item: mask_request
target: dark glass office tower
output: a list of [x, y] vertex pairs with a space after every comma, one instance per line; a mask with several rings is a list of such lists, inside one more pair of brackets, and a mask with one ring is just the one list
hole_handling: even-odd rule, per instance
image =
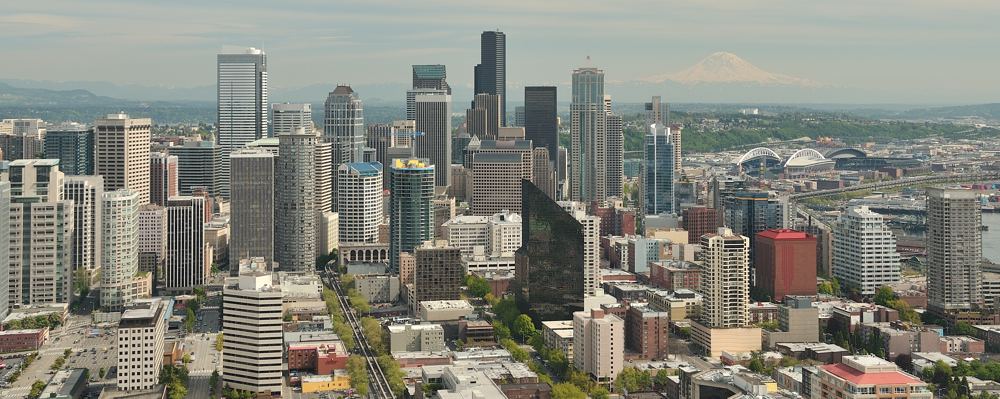
[[81, 125], [73, 126], [66, 125], [47, 132], [44, 141], [44, 149], [45, 159], [60, 159], [60, 170], [67, 175], [93, 175], [94, 159], [94, 131]]
[[505, 33], [498, 31], [486, 31], [481, 34], [481, 63], [475, 66], [474, 73], [474, 94], [486, 93], [500, 96], [500, 114], [501, 126], [507, 126], [506, 115], [506, 54]]
[[584, 290], [584, 228], [580, 222], [531, 182], [522, 179], [522, 247], [515, 253], [516, 263], [514, 290], [519, 308], [537, 321], [564, 320], [572, 318], [573, 312], [583, 310]]
[[524, 92], [525, 109], [524, 114], [525, 139], [532, 141], [536, 147], [545, 147], [549, 152], [549, 159], [555, 161], [558, 157], [558, 131], [557, 108], [557, 88], [553, 86], [527, 86]]

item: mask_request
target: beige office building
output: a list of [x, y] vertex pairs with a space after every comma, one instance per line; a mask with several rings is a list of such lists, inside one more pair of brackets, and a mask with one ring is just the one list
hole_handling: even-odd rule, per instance
[[151, 118], [130, 118], [126, 113], [108, 114], [105, 119], [97, 119], [94, 123], [95, 161], [94, 174], [103, 176], [106, 191], [129, 189], [139, 195], [139, 204], [150, 203], [150, 160]]

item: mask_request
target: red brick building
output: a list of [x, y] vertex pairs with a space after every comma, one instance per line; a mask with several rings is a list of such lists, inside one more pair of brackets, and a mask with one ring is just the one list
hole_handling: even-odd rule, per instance
[[619, 236], [636, 235], [636, 211], [632, 208], [616, 207], [612, 206], [606, 207], [599, 207], [597, 202], [592, 202], [591, 207], [595, 215], [601, 219], [600, 232], [600, 236], [604, 237], [610, 235]]
[[288, 358], [288, 370], [311, 371], [319, 375], [326, 375], [333, 374], [334, 370], [346, 369], [348, 354], [342, 344], [320, 343], [315, 344], [304, 344], [290, 345], [287, 350]]
[[817, 294], [816, 273], [816, 260], [817, 242], [815, 237], [804, 232], [785, 229], [769, 229], [756, 234], [754, 253], [754, 261], [756, 289], [761, 293], [768, 296], [772, 301], [781, 302], [786, 295], [792, 295], [813, 296]]
[[627, 310], [625, 320], [625, 330], [626, 347], [630, 350], [637, 353], [639, 358], [647, 360], [662, 360], [667, 358], [668, 352], [669, 320], [669, 313], [656, 311], [645, 307], [632, 307]]
[[696, 264], [680, 261], [660, 261], [650, 263], [650, 283], [656, 287], [676, 291], [680, 289], [689, 289], [695, 291], [700, 290], [700, 269]]
[[719, 222], [720, 218], [715, 208], [701, 207], [694, 207], [683, 210], [682, 215], [682, 228], [688, 232], [688, 243], [696, 243], [700, 242], [700, 237], [705, 234], [714, 233], [720, 227]]
[[19, 352], [32, 350], [38, 350], [47, 339], [49, 334], [48, 328], [40, 329], [28, 329], [0, 331], [0, 353]]

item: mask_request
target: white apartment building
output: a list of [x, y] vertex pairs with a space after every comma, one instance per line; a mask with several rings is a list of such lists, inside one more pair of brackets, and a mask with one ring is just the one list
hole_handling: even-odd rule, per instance
[[126, 310], [119, 321], [117, 332], [117, 386], [119, 390], [125, 391], [144, 390], [151, 389], [158, 384], [159, 376], [163, 360], [164, 340], [167, 325], [166, 318], [170, 316], [164, 314], [167, 305], [158, 299], [154, 299], [138, 307]]
[[105, 119], [99, 119], [94, 122], [94, 143], [95, 147], [94, 174], [103, 176], [106, 191], [127, 188], [139, 195], [139, 204], [150, 203], [150, 158], [151, 118], [130, 118], [126, 113], [108, 114]]
[[103, 210], [102, 227], [102, 235], [105, 239], [102, 251], [102, 264], [107, 266], [102, 269], [101, 278], [101, 306], [110, 310], [118, 310], [131, 304], [136, 299], [137, 291], [134, 283], [138, 270], [139, 257], [138, 204], [138, 194], [126, 189], [103, 193], [102, 206]]
[[843, 283], [857, 287], [862, 295], [873, 295], [880, 287], [898, 282], [900, 278], [900, 257], [896, 249], [896, 238], [884, 221], [882, 215], [872, 211], [866, 206], [854, 206], [841, 215], [834, 229], [833, 244], [832, 274]]
[[229, 278], [223, 291], [223, 341], [223, 384], [231, 387], [256, 393], [281, 391], [282, 379], [283, 334], [282, 329], [282, 291], [270, 272], [266, 271], [266, 264], [258, 257], [255, 261], [246, 263], [247, 267], [241, 269], [239, 277]]
[[10, 208], [9, 287], [11, 306], [31, 304], [67, 303], [72, 301], [72, 239], [74, 231], [73, 202], [63, 198], [63, 173], [58, 170], [59, 159], [28, 159], [14, 161], [9, 164], [9, 175], [11, 199]]
[[64, 183], [64, 191], [65, 199], [74, 201], [74, 228], [72, 266], [74, 271], [82, 269], [90, 276], [95, 276], [101, 268], [103, 243], [102, 238], [102, 200], [104, 192], [104, 181], [102, 176], [66, 176]]
[[743, 327], [749, 324], [749, 241], [747, 237], [735, 234], [729, 228], [719, 228], [718, 233], [703, 235], [701, 241], [701, 269], [700, 282], [703, 299], [701, 318], [702, 324], [708, 327], [717, 328]]
[[376, 162], [342, 163], [338, 168], [337, 186], [338, 228], [339, 242], [348, 243], [373, 243], [378, 241], [379, 227], [384, 221], [383, 186], [382, 165]]
[[519, 214], [507, 211], [487, 216], [457, 216], [449, 220], [442, 225], [450, 245], [459, 248], [464, 256], [471, 256], [480, 248], [480, 252], [488, 257], [513, 257], [514, 253], [522, 244], [521, 226], [522, 222]]
[[624, 366], [625, 339], [624, 334], [624, 320], [615, 315], [605, 314], [603, 310], [594, 309], [589, 311], [574, 312], [573, 325], [573, 361], [576, 368], [589, 374], [598, 381], [613, 381]]

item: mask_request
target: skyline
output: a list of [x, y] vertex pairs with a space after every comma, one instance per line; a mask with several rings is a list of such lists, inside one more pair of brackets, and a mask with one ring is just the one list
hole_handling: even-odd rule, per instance
[[[682, 71], [715, 52], [732, 52], [766, 71], [822, 83], [831, 90], [813, 91], [814, 95], [784, 95], [792, 102], [867, 102], [970, 103], [996, 101], [1000, 57], [988, 51], [1000, 28], [989, 22], [1000, 15], [1000, 5], [976, 0], [944, 5], [929, 1], [892, 1], [876, 7], [857, 1], [819, 6], [779, 0], [764, 7], [715, 1], [693, 4], [653, 1], [634, 1], [629, 8], [592, 2], [507, 2], [500, 6], [443, 0], [424, 6], [397, 1], [280, 4], [252, 3], [235, 8], [183, 1], [168, 6], [103, 0], [96, 5], [57, 0], [38, 4], [13, 4], [0, 21], [13, 28], [0, 33], [9, 45], [5, 52], [12, 59], [31, 59], [36, 61], [0, 65], [0, 77], [6, 80], [93, 82], [184, 88], [214, 86], [214, 57], [224, 46], [256, 46], [268, 52], [273, 89], [278, 93], [308, 86], [347, 83], [356, 86], [407, 83], [410, 64], [441, 63], [449, 68], [449, 81], [458, 92], [472, 92], [473, 68], [479, 61], [479, 33], [498, 28], [507, 34], [508, 90], [518, 94], [522, 85], [568, 85], [571, 70], [587, 63], [607, 71], [609, 85], [624, 85]], [[668, 101], [711, 101], [710, 87], [680, 87], [667, 94]], [[419, 18], [442, 22], [435, 24], [407, 24]], [[642, 96], [623, 93], [623, 101], [638, 101]], [[183, 6], [197, 4], [199, 12], [193, 15]], [[113, 63], [72, 61], [118, 59]], [[508, 100], [521, 101], [515, 93]]]

